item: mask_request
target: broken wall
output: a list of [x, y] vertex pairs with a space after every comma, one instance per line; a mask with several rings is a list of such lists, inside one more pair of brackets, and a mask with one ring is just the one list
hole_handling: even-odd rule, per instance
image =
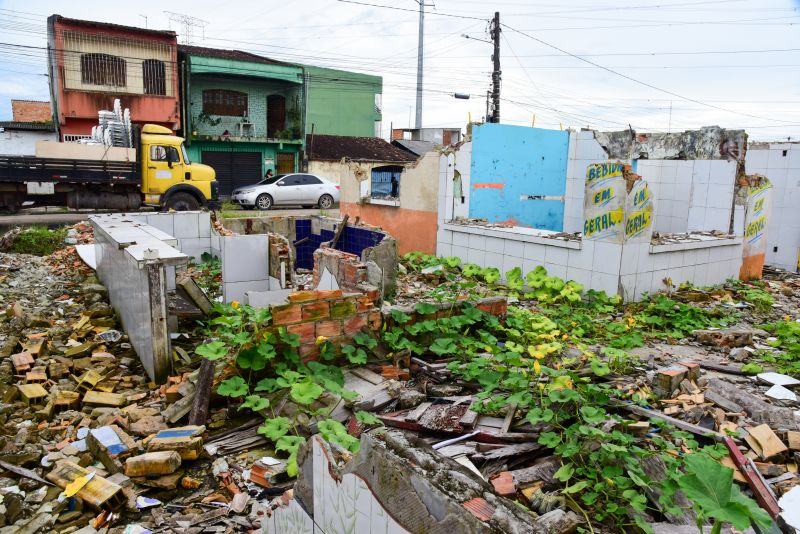
[[95, 238], [95, 253], [98, 278], [108, 289], [110, 302], [119, 316], [130, 341], [150, 379], [158, 383], [164, 382], [172, 368], [172, 357], [168, 327], [167, 296], [169, 279], [174, 286], [174, 269], [188, 264], [189, 257], [177, 250], [179, 240], [154, 227], [140, 223], [125, 214], [90, 215]]
[[[616, 156], [609, 156], [602, 143], [603, 133], [590, 130], [583, 130], [570, 134], [569, 161], [567, 176], [564, 227], [565, 232], [583, 232], [582, 210], [586, 200], [583, 193], [586, 167], [618, 158], [621, 163], [631, 164], [633, 170], [647, 180], [657, 202], [654, 218], [654, 230], [661, 233], [679, 233], [715, 230], [727, 233], [731, 227], [738, 162], [724, 158], [717, 152], [714, 160], [714, 153], [700, 147], [690, 153], [709, 159], [686, 160], [668, 159], [634, 159], [622, 155], [618, 147], [612, 151]], [[653, 150], [654, 155], [676, 157], [675, 151]], [[737, 209], [735, 218], [742, 222], [743, 210]], [[679, 143], [674, 148], [685, 146]]]
[[469, 217], [474, 218], [484, 218], [491, 222], [557, 231], [562, 231], [564, 220], [564, 200], [566, 184], [569, 132], [487, 123], [472, 127], [472, 146]]
[[300, 336], [299, 354], [303, 359], [314, 358], [319, 354], [320, 346], [316, 342], [317, 338], [322, 336], [336, 345], [340, 345], [364, 329], [376, 331], [381, 327], [381, 313], [375, 306], [375, 301], [370, 295], [346, 293], [340, 290], [293, 291], [287, 295], [287, 303], [271, 307], [273, 326], [286, 327], [289, 332]]
[[773, 203], [766, 234], [766, 263], [794, 272], [800, 271], [800, 212], [797, 208], [800, 204], [800, 143], [776, 143], [751, 143], [748, 149], [745, 162], [747, 174], [760, 174], [766, 176], [773, 186]]
[[341, 457], [319, 436], [312, 437], [306, 451], [298, 457], [300, 471], [293, 498], [286, 504], [277, 502], [270, 516], [263, 520], [262, 527], [266, 533], [311, 532], [330, 534], [387, 532], [391, 534], [412, 533], [450, 534], [458, 532], [527, 533], [544, 533], [535, 526], [535, 515], [524, 511], [512, 502], [494, 494], [489, 485], [460, 464], [425, 447], [418, 447], [399, 431], [390, 430], [381, 434], [371, 433], [362, 435], [360, 452], [348, 462], [336, 461]]
[[[422, 156], [415, 164], [406, 167], [400, 177], [399, 198], [395, 201], [368, 198], [370, 193], [365, 184], [369, 183], [369, 174], [364, 182], [358, 182], [355, 176], [347, 176], [347, 180], [352, 183], [343, 189], [340, 211], [349, 215], [352, 219], [356, 217], [373, 226], [383, 229], [392, 235], [397, 242], [398, 252], [402, 254], [417, 250], [431, 254], [435, 252], [435, 233], [437, 221], [437, 177], [439, 170], [439, 152], [431, 152]], [[357, 195], [351, 194], [359, 183], [361, 188]]]

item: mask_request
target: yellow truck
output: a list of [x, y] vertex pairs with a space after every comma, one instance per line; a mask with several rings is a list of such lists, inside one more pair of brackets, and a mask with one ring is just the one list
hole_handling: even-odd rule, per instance
[[191, 162], [183, 144], [183, 138], [175, 136], [170, 129], [158, 125], [148, 124], [134, 134], [134, 149], [87, 144], [38, 142], [36, 157], [0, 156], [0, 209], [17, 210], [25, 201], [38, 205], [59, 205], [79, 209], [135, 210], [145, 205], [180, 211], [193, 210], [203, 207], [217, 207], [219, 189], [214, 170], [209, 166]]

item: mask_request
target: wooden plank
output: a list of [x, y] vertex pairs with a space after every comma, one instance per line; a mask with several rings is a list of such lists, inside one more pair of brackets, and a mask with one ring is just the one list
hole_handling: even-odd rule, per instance
[[639, 459], [639, 463], [643, 470], [650, 480], [655, 482], [643, 490], [653, 505], [663, 513], [665, 517], [670, 523], [678, 525], [696, 525], [696, 515], [693, 510], [691, 503], [680, 490], [676, 491], [672, 497], [673, 504], [681, 509], [681, 515], [676, 515], [665, 511], [660, 503], [660, 499], [663, 494], [660, 483], [667, 478], [667, 467], [661, 456], [655, 455]]
[[338, 226], [333, 238], [330, 243], [330, 247], [335, 249], [338, 242], [344, 229], [347, 225], [349, 218], [349, 214], [345, 214], [341, 222]]
[[177, 282], [178, 286], [182, 288], [197, 307], [207, 316], [210, 312], [213, 305], [212, 303], [203, 291], [190, 276], [185, 275], [178, 278]]
[[518, 487], [540, 481], [544, 482], [545, 486], [556, 484], [558, 482], [552, 477], [561, 466], [560, 462], [556, 457], [552, 456], [543, 460], [539, 463], [533, 466], [511, 471], [514, 481]]
[[207, 420], [209, 403], [214, 378], [215, 365], [213, 361], [204, 358], [200, 366], [194, 398], [189, 418], [189, 425], [205, 425]]
[[745, 410], [738, 404], [723, 397], [713, 390], [709, 389], [704, 392], [705, 401], [712, 402], [727, 412], [732, 413], [740, 413]]
[[474, 455], [475, 458], [481, 460], [489, 460], [498, 459], [534, 452], [543, 448], [542, 446], [536, 442], [525, 443], [515, 444], [495, 449], [479, 455]]
[[508, 405], [506, 414], [504, 420], [503, 425], [501, 428], [501, 433], [506, 433], [510, 430], [517, 407], [517, 405], [512, 403], [512, 404]]
[[724, 365], [701, 360], [696, 362], [701, 368], [734, 375], [741, 376], [747, 375], [741, 369], [742, 365]]
[[735, 465], [746, 479], [759, 505], [766, 510], [773, 519], [777, 518], [780, 510], [777, 499], [753, 465], [751, 461], [744, 457], [738, 447], [731, 438], [725, 437], [723, 441]]
[[419, 421], [424, 412], [428, 410], [432, 404], [431, 402], [424, 402], [419, 405], [408, 413], [405, 417], [405, 421], [415, 422]]
[[699, 436], [705, 436], [720, 442], [724, 440], [726, 436], [716, 431], [704, 428], [666, 415], [658, 411], [647, 409], [637, 405], [631, 404], [616, 403], [616, 405], [626, 410], [639, 416], [662, 420], [678, 428]]

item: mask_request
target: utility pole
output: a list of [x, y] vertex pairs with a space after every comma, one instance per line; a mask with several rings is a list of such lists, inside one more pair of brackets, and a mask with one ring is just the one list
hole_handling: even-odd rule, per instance
[[424, 43], [424, 14], [425, 0], [416, 0], [419, 5], [419, 18], [418, 41], [417, 75], [416, 94], [416, 104], [415, 127], [418, 129], [422, 127], [423, 71]]
[[492, 59], [493, 59], [492, 86], [492, 112], [491, 119], [487, 122], [500, 123], [500, 84], [501, 80], [500, 59], [500, 13], [496, 11], [491, 24], [491, 29], [490, 33], [494, 48]]

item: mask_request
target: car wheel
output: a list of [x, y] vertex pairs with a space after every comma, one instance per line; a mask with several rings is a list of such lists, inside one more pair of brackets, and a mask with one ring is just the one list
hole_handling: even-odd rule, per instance
[[318, 204], [321, 209], [328, 209], [332, 207], [334, 202], [333, 198], [330, 194], [325, 194], [320, 197]]
[[273, 204], [273, 200], [270, 195], [265, 193], [258, 196], [255, 205], [261, 210], [270, 210]]
[[184, 192], [178, 192], [169, 197], [164, 206], [165, 210], [186, 211], [193, 211], [198, 209], [200, 205], [197, 199], [191, 194]]

